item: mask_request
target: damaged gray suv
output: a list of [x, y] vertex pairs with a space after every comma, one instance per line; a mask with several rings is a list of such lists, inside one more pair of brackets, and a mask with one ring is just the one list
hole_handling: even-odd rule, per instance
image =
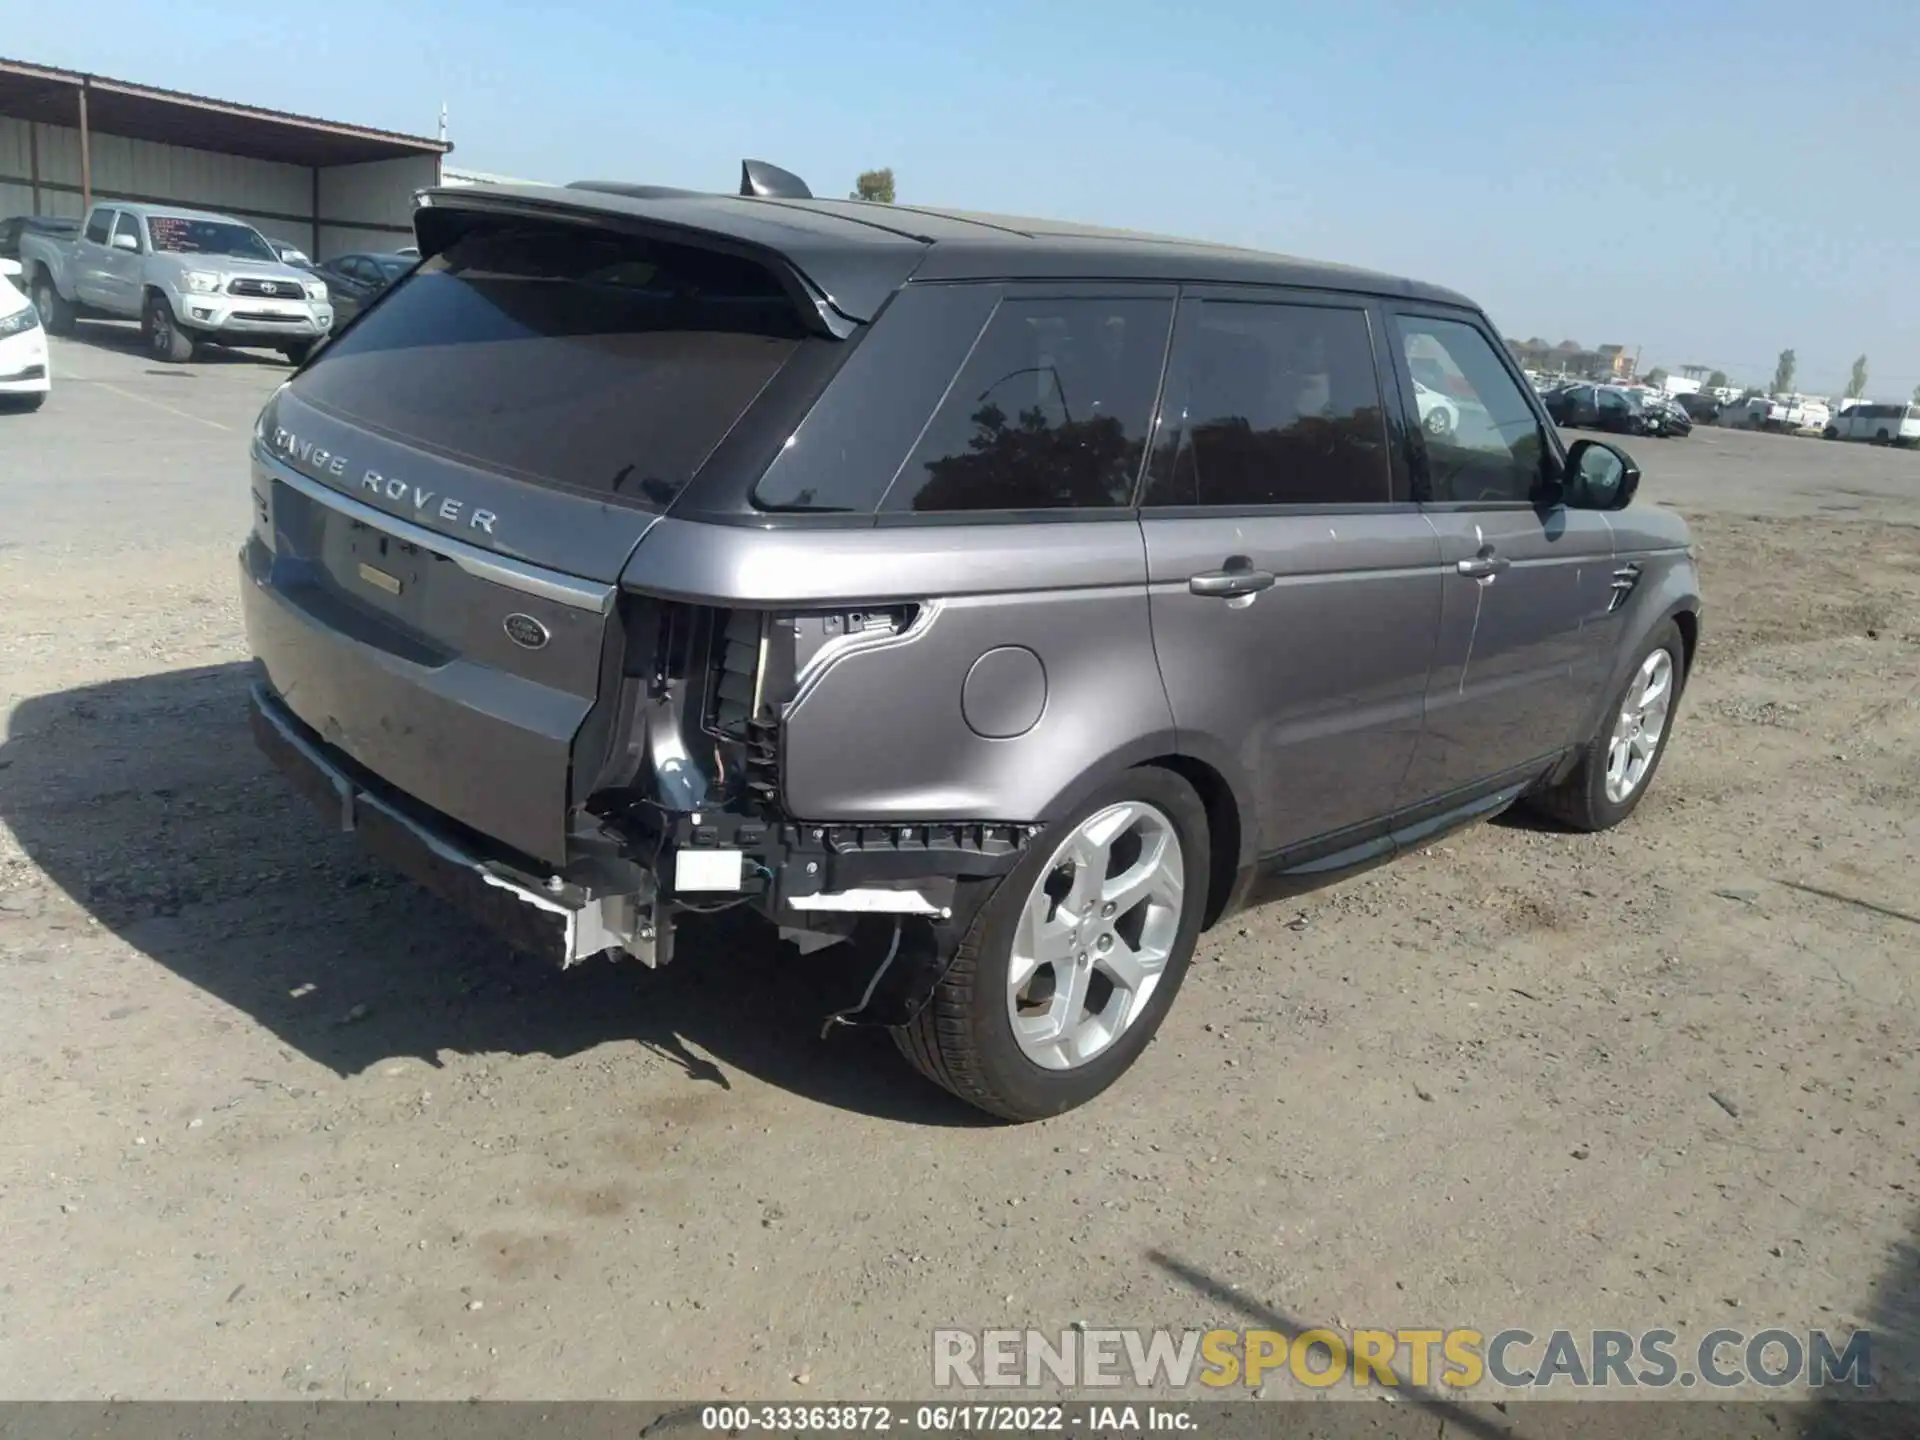
[[253, 527], [241, 557], [258, 743], [346, 831], [519, 946], [565, 966], [603, 956], [665, 966], [686, 912], [748, 906], [794, 944], [794, 963], [844, 941], [858, 979], [831, 1019], [891, 1027], [912, 1064], [973, 1105], [1014, 1120], [1057, 1114], [1096, 1096], [1134, 1062], [1171, 1008], [1201, 930], [1242, 907], [1328, 883], [1521, 800], [1582, 831], [1623, 821], [1653, 782], [1699, 638], [1700, 595], [1684, 524], [1633, 500], [1639, 472], [1609, 443], [1564, 444], [1479, 308], [1438, 287], [1231, 248], [1035, 221], [812, 198], [793, 176], [749, 162], [739, 196], [598, 183], [426, 191], [414, 218], [422, 264], [348, 324], [269, 401], [252, 445]]

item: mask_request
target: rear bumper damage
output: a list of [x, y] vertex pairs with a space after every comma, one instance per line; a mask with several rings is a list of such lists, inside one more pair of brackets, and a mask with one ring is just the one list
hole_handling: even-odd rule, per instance
[[557, 875], [541, 876], [485, 852], [454, 823], [407, 802], [315, 736], [278, 701], [263, 683], [252, 687], [250, 722], [256, 744], [297, 790], [388, 864], [484, 923], [518, 949], [565, 967], [616, 949], [655, 967], [670, 955], [671, 932], [655, 922], [658, 894], [643, 871], [641, 885], [626, 893], [599, 893]]
[[493, 931], [516, 949], [564, 968], [595, 957], [630, 957], [655, 968], [673, 959], [676, 915], [751, 905], [803, 954], [843, 941], [857, 941], [864, 963], [853, 967], [852, 987], [827, 1024], [901, 1025], [927, 1003], [982, 904], [1022, 853], [1033, 827], [1007, 825], [835, 826], [776, 821], [723, 812], [674, 814], [651, 836], [634, 837], [617, 860], [584, 856], [561, 873], [508, 851], [385, 784], [303, 724], [262, 681], [250, 691], [250, 724], [256, 744], [299, 792], [374, 855]]

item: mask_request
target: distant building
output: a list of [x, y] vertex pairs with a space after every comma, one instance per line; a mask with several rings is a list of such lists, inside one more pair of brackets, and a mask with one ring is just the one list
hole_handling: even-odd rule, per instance
[[411, 236], [414, 191], [440, 182], [448, 141], [303, 116], [23, 61], [0, 59], [0, 214], [80, 218], [99, 202], [135, 201], [212, 211], [234, 217], [317, 258], [363, 249], [386, 249]]
[[1608, 344], [1600, 346], [1596, 352], [1599, 363], [1604, 368], [1605, 374], [1593, 378], [1624, 380], [1632, 378], [1634, 373], [1635, 357], [1627, 352], [1625, 346]]

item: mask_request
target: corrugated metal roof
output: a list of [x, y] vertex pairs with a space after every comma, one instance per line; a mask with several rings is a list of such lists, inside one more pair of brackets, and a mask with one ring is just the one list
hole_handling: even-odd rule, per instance
[[335, 122], [84, 73], [0, 58], [0, 116], [73, 127], [78, 125], [78, 94], [85, 91], [89, 128], [95, 132], [303, 166], [326, 166], [447, 152], [453, 147], [439, 140]]

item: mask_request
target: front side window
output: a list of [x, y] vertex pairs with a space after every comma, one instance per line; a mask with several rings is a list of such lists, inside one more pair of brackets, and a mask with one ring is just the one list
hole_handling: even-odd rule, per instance
[[[1540, 424], [1522, 389], [1495, 352], [1494, 343], [1479, 328], [1462, 321], [1402, 314], [1395, 321], [1404, 358], [1417, 384], [1423, 374], [1435, 377], [1454, 408], [1450, 426], [1423, 425], [1429, 501], [1483, 503], [1522, 502], [1531, 499], [1541, 478], [1546, 441]], [[1608, 405], [1607, 392], [1601, 392], [1600, 404]]]
[[[1303, 504], [1375, 504], [1391, 500], [1390, 466], [1384, 414], [1366, 312], [1360, 309], [1258, 302], [1206, 301], [1190, 308], [1191, 321], [1183, 320], [1176, 365], [1183, 393], [1169, 399], [1170, 423], [1180, 428], [1156, 456], [1146, 502], [1155, 506], [1246, 507]], [[1436, 391], [1433, 403], [1449, 405]]]
[[206, 255], [277, 262], [278, 257], [270, 245], [251, 227], [233, 222], [198, 219], [180, 216], [149, 215], [148, 226], [154, 250], [161, 253]]
[[1159, 383], [1173, 308], [1171, 298], [1010, 298], [1000, 304], [886, 497], [886, 511], [942, 512], [1103, 509], [1130, 505]]
[[92, 243], [104, 246], [108, 243], [115, 212], [109, 209], [97, 208], [90, 214], [85, 229], [85, 238]]
[[124, 236], [132, 238], [135, 242], [136, 246], [140, 246], [140, 235], [138, 223], [132, 214], [123, 212], [119, 216], [114, 227], [113, 234], [117, 237]]

